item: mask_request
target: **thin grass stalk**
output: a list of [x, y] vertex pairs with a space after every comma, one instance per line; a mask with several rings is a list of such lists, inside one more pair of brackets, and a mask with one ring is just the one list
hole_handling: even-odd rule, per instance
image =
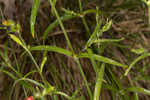
[[72, 97], [71, 97], [66, 94], [62, 92], [58, 91], [59, 92], [55, 92], [55, 94], [58, 94], [65, 97], [69, 100], [72, 100]]
[[[75, 84], [75, 87], [79, 88], [79, 86], [76, 81], [77, 80], [74, 80], [70, 70], [66, 67], [68, 66], [64, 64], [66, 63], [62, 62], [63, 68], [64, 68], [66, 72], [68, 72], [69, 77], [70, 76], [73, 83], [74, 86]], [[80, 90], [79, 93], [82, 97], [83, 95], [81, 91]], [[84, 98], [83, 100], [85, 100]]]
[[96, 78], [97, 76], [96, 81], [96, 82], [94, 94], [94, 100], [99, 100], [101, 88], [102, 87], [102, 83], [104, 74], [105, 67], [105, 63], [102, 64], [100, 69], [97, 68], [98, 70]]
[[88, 38], [90, 35], [90, 31], [87, 23], [85, 18], [83, 17], [82, 16], [82, 21], [86, 30], [86, 37]]
[[[52, 1], [53, 0], [49, 0], [53, 10], [54, 10], [56, 16], [62, 29], [62, 30], [67, 41], [67, 43], [73, 54], [75, 54], [70, 41], [66, 31], [61, 20], [57, 11]], [[80, 72], [86, 85], [88, 91], [89, 97], [90, 95], [90, 100], [92, 100], [92, 94], [90, 89], [88, 85], [88, 83], [82, 68], [80, 63], [78, 59], [76, 61], [78, 65]]]
[[150, 29], [150, 5], [148, 5], [148, 19], [149, 23], [148, 24]]
[[57, 11], [54, 5], [52, 0], [49, 0], [50, 3], [55, 14], [57, 18], [61, 28], [63, 32], [66, 39], [67, 43], [73, 54], [75, 54], [72, 46], [66, 31], [63, 24]]
[[139, 100], [138, 93], [134, 93], [134, 100]]
[[93, 56], [93, 53], [91, 49], [88, 49], [88, 53], [90, 58], [89, 58], [93, 67], [93, 68], [96, 73], [97, 76], [97, 65]]
[[88, 84], [87, 78], [86, 77], [83, 71], [82, 67], [78, 58], [77, 57], [76, 61], [81, 74], [81, 76], [82, 76], [86, 86], [88, 93], [88, 94], [90, 98], [90, 100], [94, 100], [93, 99], [92, 93]]
[[[81, 17], [83, 23], [86, 30], [86, 38], [89, 38], [90, 34], [90, 30], [86, 21], [85, 17], [83, 17], [85, 16]], [[80, 13], [83, 13], [83, 10], [81, 0], [78, 0], [79, 3]]]
[[45, 80], [40, 70], [40, 69], [39, 65], [38, 65], [30, 51], [27, 47], [25, 41], [24, 43], [24, 39], [21, 37], [20, 33], [18, 33], [19, 37], [23, 43], [25, 47], [24, 49], [27, 51], [31, 59], [35, 65], [37, 70], [38, 70], [38, 71], [40, 75], [42, 80], [45, 81]]

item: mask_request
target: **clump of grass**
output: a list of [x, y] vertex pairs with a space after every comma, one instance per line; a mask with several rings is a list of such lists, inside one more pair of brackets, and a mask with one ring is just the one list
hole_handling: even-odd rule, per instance
[[[139, 92], [150, 96], [150, 92], [148, 89], [134, 85], [135, 82], [131, 79], [125, 85], [122, 81], [126, 80], [124, 77], [130, 78], [130, 74], [131, 68], [136, 65], [138, 61], [142, 60], [150, 55], [147, 50], [143, 49], [132, 49], [131, 51], [140, 55], [129, 64], [121, 63], [121, 62], [110, 57], [105, 56], [105, 50], [110, 50], [107, 48], [108, 44], [112, 44], [112, 46], [117, 46], [121, 49], [126, 52], [120, 42], [124, 41], [127, 37], [113, 38], [104, 38], [103, 35], [110, 31], [113, 23], [113, 19], [102, 20], [101, 18], [105, 12], [101, 13], [103, 12], [98, 7], [91, 9], [84, 10], [82, 4], [81, 0], [78, 0], [79, 8], [78, 12], [64, 8], [60, 9], [63, 11], [63, 15], [59, 12], [56, 6], [59, 1], [55, 0], [48, 0], [51, 7], [51, 11], [56, 18], [51, 24], [47, 27], [42, 35], [42, 43], [37, 43], [36, 45], [28, 44], [25, 40], [21, 31], [21, 25], [11, 20], [6, 20], [2, 23], [9, 36], [11, 45], [14, 45], [14, 41], [18, 46], [21, 57], [21, 61], [17, 59], [15, 48], [12, 48], [13, 54], [12, 52], [13, 57], [10, 59], [9, 51], [7, 49], [9, 45], [5, 45], [4, 54], [2, 51], [0, 55], [2, 60], [1, 63], [1, 67], [0, 71], [6, 74], [11, 77], [14, 81], [9, 95], [9, 99], [11, 100], [13, 97], [15, 89], [18, 88], [15, 95], [16, 95], [15, 99], [19, 99], [19, 88], [23, 89], [21, 94], [22, 94], [24, 98], [28, 97], [32, 97], [35, 99], [47, 100], [51, 99], [58, 100], [94, 100], [105, 99], [103, 89], [110, 91], [111, 96], [111, 100], [121, 99], [124, 100], [139, 100]], [[78, 53], [73, 45], [72, 41], [67, 32], [65, 26], [65, 22], [75, 18], [79, 18], [84, 27], [85, 31], [85, 43], [82, 48]], [[69, 49], [64, 48], [47, 44], [46, 42], [48, 35], [58, 24], [62, 31]], [[27, 35], [34, 37], [33, 42], [36, 38], [38, 41], [35, 24], [36, 23], [38, 10], [40, 6], [40, 0], [35, 0], [32, 9], [31, 13], [30, 22], [31, 34]], [[71, 70], [67, 66], [65, 62], [65, 57], [71, 58], [75, 64], [77, 70], [78, 69], [80, 76], [83, 85], [79, 84], [73, 77]], [[88, 77], [89, 77], [86, 73], [85, 66], [81, 65], [81, 60], [86, 58], [92, 64], [88, 66], [92, 68], [94, 73], [95, 73], [94, 82], [89, 82]], [[63, 60], [59, 58], [58, 64], [64, 67], [58, 69], [51, 61], [48, 55], [52, 53], [59, 54], [64, 56]], [[86, 17], [91, 14], [93, 13], [95, 17], [95, 26], [94, 30], [90, 30], [90, 26]], [[61, 72], [62, 70], [66, 71], [64, 73], [68, 73], [68, 76], [73, 84], [75, 87], [72, 89], [70, 89], [70, 84], [63, 78]], [[115, 73], [115, 69], [119, 70], [123, 70], [123, 72], [117, 72], [122, 74], [118, 78]], [[30, 68], [25, 68], [29, 60], [30, 64]], [[52, 79], [48, 80], [47, 76], [49, 72]], [[129, 97], [131, 96], [130, 92], [133, 92], [133, 97]], [[11, 61], [15, 58], [15, 62]], [[67, 76], [66, 74], [63, 74], [63, 76]], [[28, 69], [28, 72], [25, 70]]]

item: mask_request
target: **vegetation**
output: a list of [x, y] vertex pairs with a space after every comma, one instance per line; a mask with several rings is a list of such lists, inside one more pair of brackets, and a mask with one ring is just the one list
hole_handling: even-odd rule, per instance
[[149, 51], [150, 13], [150, 7], [149, 0], [102, 0], [104, 1], [96, 0], [34, 0], [31, 10], [27, 11], [20, 8], [26, 5], [25, 2], [20, 0], [16, 5], [18, 10], [15, 17], [16, 20], [4, 18], [3, 14], [1, 12], [2, 17], [1, 32], [7, 34], [1, 39], [2, 43], [0, 54], [0, 65], [1, 63], [0, 71], [4, 76], [2, 95], [3, 98], [11, 100], [33, 100], [108, 100], [149, 100], [150, 96], [150, 76]]

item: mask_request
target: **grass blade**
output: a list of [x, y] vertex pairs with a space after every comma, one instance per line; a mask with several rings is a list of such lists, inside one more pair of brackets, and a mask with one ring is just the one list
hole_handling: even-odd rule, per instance
[[139, 61], [149, 56], [150, 56], [150, 53], [144, 53], [144, 54], [135, 59], [130, 65], [128, 69], [126, 71], [124, 75], [125, 76], [127, 76], [132, 67]]
[[111, 42], [119, 42], [125, 39], [123, 38], [119, 39], [99, 39], [94, 41], [94, 43], [98, 43]]
[[93, 54], [92, 50], [88, 48], [88, 54], [90, 58], [90, 60], [94, 69], [94, 70], [96, 73], [97, 75], [97, 65], [93, 56]]
[[59, 91], [57, 91], [53, 93], [55, 93], [55, 94], [64, 96], [66, 98], [69, 100], [73, 100], [71, 99], [73, 98], [64, 93]]
[[87, 89], [88, 94], [90, 99], [91, 100], [93, 99], [93, 96], [90, 88], [88, 84], [88, 82], [83, 70], [79, 60], [77, 57], [76, 61], [81, 74], [85, 83], [85, 85]]
[[150, 96], [150, 91], [146, 89], [138, 87], [130, 87], [126, 89], [125, 90], [125, 91], [132, 92], [134, 92], [146, 94]]
[[38, 72], [34, 70], [32, 71], [31, 71], [24, 75], [23, 77], [26, 78], [32, 74], [36, 72]]
[[70, 41], [67, 33], [63, 24], [57, 11], [53, 2], [51, 1], [53, 0], [49, 0], [49, 1], [54, 12], [57, 18], [61, 28], [63, 32], [68, 45], [73, 54], [75, 53], [72, 46], [71, 41]]
[[44, 66], [47, 60], [47, 59], [46, 55], [45, 58], [44, 56], [40, 67], [40, 71], [42, 74]]
[[102, 23], [101, 19], [100, 21], [99, 19], [97, 22], [97, 25], [94, 31], [87, 42], [85, 48], [86, 49], [94, 43], [94, 41], [98, 39], [100, 35], [101, 37], [102, 33], [110, 29], [112, 22], [113, 21], [107, 21], [107, 22], [102, 28], [101, 30], [100, 27]]
[[113, 92], [119, 93], [117, 92], [119, 92], [117, 88], [110, 84], [102, 84], [102, 87], [107, 89]]
[[[48, 35], [48, 33], [52, 31], [59, 23], [58, 19], [56, 20], [51, 24], [48, 26], [44, 32], [43, 39], [43, 41], [45, 41]], [[73, 18], [76, 16], [65, 14], [64, 16], [60, 17], [60, 19], [62, 22]]]
[[94, 96], [94, 100], [99, 100], [100, 92], [102, 84], [104, 73], [105, 65], [104, 62], [98, 72], [97, 77], [97, 79], [95, 87]]
[[12, 78], [12, 79], [17, 80], [18, 78], [12, 74], [12, 73], [5, 70], [0, 70], [2, 72], [6, 74]]
[[9, 35], [11, 38], [12, 39], [17, 43], [23, 47], [24, 47], [24, 46], [20, 39], [14, 35], [13, 34], [9, 34]]
[[93, 42], [96, 38], [97, 36], [98, 31], [99, 32], [101, 24], [102, 24], [102, 21], [100, 19], [99, 22], [97, 24], [96, 29], [95, 27], [94, 31], [87, 42], [85, 46], [85, 49], [87, 49]]
[[15, 84], [21, 81], [27, 81], [33, 84], [42, 88], [44, 88], [46, 87], [42, 84], [34, 80], [27, 78], [22, 78], [17, 80], [16, 80], [14, 84]]
[[34, 27], [36, 20], [36, 18], [39, 6], [40, 6], [40, 0], [34, 0], [34, 2], [31, 13], [30, 22], [31, 33], [33, 38], [35, 37], [35, 32], [34, 28], [36, 27]]
[[69, 51], [62, 48], [61, 48], [54, 46], [43, 45], [39, 46], [31, 47], [30, 50], [41, 51], [43, 50], [55, 52], [69, 56], [72, 56], [72, 53]]
[[[127, 68], [128, 66], [124, 64], [122, 64], [109, 58], [101, 56], [94, 54], [93, 55], [94, 59], [98, 61], [99, 61], [110, 64], [115, 65], [120, 67]], [[88, 54], [89, 53], [81, 53], [77, 56], [80, 58], [90, 58]]]

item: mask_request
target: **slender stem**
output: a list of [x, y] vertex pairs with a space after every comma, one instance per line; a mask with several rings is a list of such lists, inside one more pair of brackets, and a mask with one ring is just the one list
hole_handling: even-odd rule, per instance
[[150, 5], [148, 5], [148, 16], [149, 24], [148, 22], [150, 28]]
[[30, 51], [26, 48], [26, 50], [31, 58], [37, 69], [43, 81], [44, 81], [44, 78], [40, 70], [40, 67], [39, 66], [32, 55]]
[[61, 95], [63, 96], [70, 100], [73, 98], [64, 93], [60, 91], [57, 91], [53, 93]]
[[86, 32], [86, 37], [89, 38], [90, 36], [90, 30], [87, 23], [85, 18], [83, 17], [82, 16], [82, 21], [84, 25]]
[[67, 43], [73, 54], [75, 54], [70, 41], [66, 31], [63, 24], [57, 11], [54, 5], [52, 0], [49, 0], [50, 3], [55, 14], [57, 18], [61, 28], [67, 41]]
[[92, 97], [93, 99], [92, 94], [90, 88], [88, 84], [88, 82], [84, 73], [82, 67], [78, 58], [74, 59], [76, 60], [78, 67], [82, 76], [84, 81], [87, 88], [88, 93], [90, 98], [90, 100], [93, 100]]
[[[89, 38], [90, 34], [90, 30], [86, 21], [85, 17], [83, 17], [85, 16], [81, 17], [83, 23], [86, 30], [86, 38]], [[78, 0], [79, 3], [80, 13], [83, 13], [83, 10], [81, 0]]]
[[[78, 65], [78, 67], [82, 76], [84, 81], [87, 88], [88, 93], [90, 98], [90, 100], [93, 100], [93, 97], [89, 86], [85, 75], [83, 71], [82, 67], [78, 58], [77, 57], [76, 61]], [[90, 31], [88, 25], [84, 16], [81, 18], [83, 23], [86, 30], [86, 38], [89, 38], [90, 36]], [[80, 13], [83, 13], [82, 5], [81, 0], [78, 0], [79, 3]]]
[[31, 59], [35, 65], [43, 81], [44, 81], [44, 78], [41, 71], [40, 72], [40, 67], [39, 66], [35, 60], [35, 59], [30, 51], [27, 46], [24, 40], [21, 36], [20, 33], [18, 33], [19, 37], [21, 40], [24, 46], [23, 48], [26, 50], [29, 55]]

